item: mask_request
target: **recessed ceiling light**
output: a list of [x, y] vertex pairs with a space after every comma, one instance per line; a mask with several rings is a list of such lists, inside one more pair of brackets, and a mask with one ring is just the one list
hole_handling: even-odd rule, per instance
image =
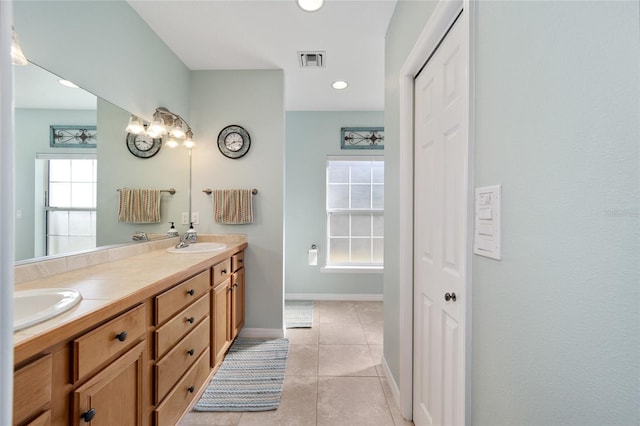
[[297, 0], [297, 3], [299, 7], [305, 11], [309, 12], [313, 12], [318, 10], [322, 7], [323, 3], [324, 0]]
[[337, 80], [339, 81], [335, 81], [332, 83], [332, 87], [337, 90], [342, 90], [348, 87], [348, 83], [345, 81]]
[[61, 79], [58, 82], [64, 86], [71, 88], [77, 88], [79, 87], [72, 82], [67, 80]]

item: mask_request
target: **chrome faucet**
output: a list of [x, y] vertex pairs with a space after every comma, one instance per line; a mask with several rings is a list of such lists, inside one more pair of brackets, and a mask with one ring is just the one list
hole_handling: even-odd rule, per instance
[[193, 225], [191, 223], [191, 226], [187, 232], [180, 237], [180, 241], [175, 247], [176, 249], [188, 247], [191, 243], [196, 243], [197, 241], [197, 232], [193, 229]]

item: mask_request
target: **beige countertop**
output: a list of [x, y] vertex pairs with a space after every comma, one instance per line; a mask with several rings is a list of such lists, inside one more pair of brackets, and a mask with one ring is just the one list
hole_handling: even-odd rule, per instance
[[[17, 290], [64, 287], [78, 290], [82, 296], [81, 302], [68, 311], [54, 318], [14, 333], [14, 362], [18, 363], [41, 352], [57, 342], [64, 341], [87, 329], [90, 325], [113, 316], [126, 309], [214, 265], [247, 247], [247, 243], [243, 241], [225, 241], [228, 249], [215, 253], [187, 253], [183, 254], [169, 253], [163, 248], [109, 262], [70, 271], [22, 283], [16, 286]], [[208, 241], [217, 240], [209, 237]]]

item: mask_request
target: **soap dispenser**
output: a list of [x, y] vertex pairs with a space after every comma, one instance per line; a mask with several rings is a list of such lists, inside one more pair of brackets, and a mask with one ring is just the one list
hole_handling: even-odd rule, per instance
[[187, 240], [190, 242], [196, 242], [197, 240], [197, 234], [193, 226], [193, 222], [190, 222], [190, 226], [188, 230], [187, 231]]
[[169, 222], [171, 225], [170, 229], [168, 230], [167, 235], [169, 237], [176, 237], [180, 235], [174, 225], [174, 222]]

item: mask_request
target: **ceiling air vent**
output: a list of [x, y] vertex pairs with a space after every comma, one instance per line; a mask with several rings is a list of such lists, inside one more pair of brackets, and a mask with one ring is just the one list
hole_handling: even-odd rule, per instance
[[305, 52], [298, 52], [299, 63], [301, 68], [323, 68], [325, 65], [325, 51]]

